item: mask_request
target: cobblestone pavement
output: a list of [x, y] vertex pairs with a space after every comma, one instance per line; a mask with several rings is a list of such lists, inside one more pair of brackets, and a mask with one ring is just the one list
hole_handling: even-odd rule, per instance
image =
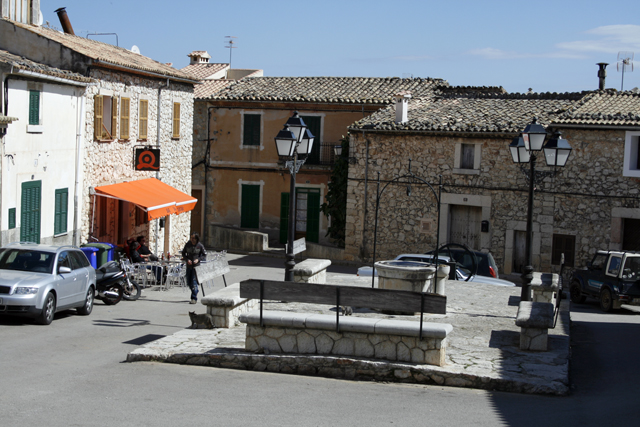
[[[425, 321], [453, 324], [453, 331], [447, 338], [446, 365], [441, 367], [337, 356], [260, 354], [244, 351], [245, 329], [244, 325], [229, 329], [186, 329], [164, 338], [148, 343], [128, 354], [128, 361], [161, 361], [222, 367], [373, 380], [414, 382], [516, 392], [563, 395], [569, 392], [569, 302], [564, 300], [556, 328], [549, 330], [549, 352], [529, 352], [519, 350], [520, 328], [514, 324], [522, 289], [463, 282], [447, 281], [447, 315], [425, 314]], [[265, 309], [304, 312], [335, 313], [335, 308], [320, 305], [266, 302]], [[354, 286], [370, 286], [371, 279], [328, 273], [327, 283]], [[390, 316], [363, 309], [355, 309], [353, 316], [380, 317], [419, 321], [419, 316]], [[162, 292], [164, 299], [185, 297], [176, 289]], [[197, 304], [196, 312], [205, 312], [204, 307]]]

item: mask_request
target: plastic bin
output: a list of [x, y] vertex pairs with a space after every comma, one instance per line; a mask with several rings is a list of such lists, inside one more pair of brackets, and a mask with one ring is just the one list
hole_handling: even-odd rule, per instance
[[97, 253], [99, 252], [99, 248], [93, 247], [81, 247], [80, 249], [84, 252], [90, 263], [93, 268], [98, 268], [97, 265]]
[[96, 263], [98, 267], [99, 267], [110, 261], [114, 260], [115, 256], [114, 254], [116, 246], [110, 243], [102, 242], [96, 242], [94, 243], [88, 243], [81, 246], [84, 248], [89, 247], [97, 249], [96, 259]]

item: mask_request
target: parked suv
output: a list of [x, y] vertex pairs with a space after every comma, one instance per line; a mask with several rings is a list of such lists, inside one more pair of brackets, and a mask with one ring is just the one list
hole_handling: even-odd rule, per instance
[[574, 271], [571, 278], [570, 285], [571, 300], [575, 303], [583, 303], [588, 296], [599, 300], [601, 309], [606, 312], [620, 308], [623, 304], [640, 305], [640, 253], [627, 251], [598, 251], [591, 261], [587, 263], [587, 268]]
[[88, 315], [92, 311], [96, 284], [95, 271], [82, 251], [72, 246], [50, 246], [32, 243], [14, 243], [0, 248], [0, 314], [34, 317], [39, 324], [47, 325], [51, 323], [56, 312], [69, 309], [76, 308], [79, 314]]

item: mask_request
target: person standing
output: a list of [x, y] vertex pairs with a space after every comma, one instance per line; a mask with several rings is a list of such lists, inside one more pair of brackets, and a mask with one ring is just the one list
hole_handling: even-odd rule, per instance
[[200, 242], [198, 233], [194, 233], [190, 236], [190, 240], [185, 245], [182, 251], [182, 257], [186, 264], [186, 278], [188, 286], [191, 288], [191, 299], [190, 304], [195, 304], [197, 301], [198, 285], [195, 268], [202, 261], [206, 260], [206, 251], [203, 244]]

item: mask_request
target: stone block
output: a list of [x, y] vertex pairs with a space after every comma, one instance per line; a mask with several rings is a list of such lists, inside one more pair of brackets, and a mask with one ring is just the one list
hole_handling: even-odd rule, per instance
[[391, 360], [397, 360], [396, 349], [396, 345], [387, 340], [380, 342], [374, 346], [375, 358]]
[[350, 356], [355, 354], [355, 344], [353, 340], [349, 338], [343, 338], [336, 341], [334, 345], [332, 350], [332, 354], [342, 355], [346, 355]]
[[286, 334], [282, 336], [277, 340], [283, 353], [297, 353], [298, 351], [297, 340], [295, 335]]
[[315, 340], [315, 338], [306, 331], [301, 331], [296, 337], [297, 345], [299, 353], [310, 354], [315, 354], [317, 351]]
[[375, 353], [374, 348], [370, 341], [366, 338], [354, 339], [355, 349], [355, 356], [364, 357], [373, 357]]
[[324, 333], [315, 338], [316, 344], [316, 352], [319, 354], [331, 354], [332, 349], [334, 344], [334, 342], [328, 335]]

